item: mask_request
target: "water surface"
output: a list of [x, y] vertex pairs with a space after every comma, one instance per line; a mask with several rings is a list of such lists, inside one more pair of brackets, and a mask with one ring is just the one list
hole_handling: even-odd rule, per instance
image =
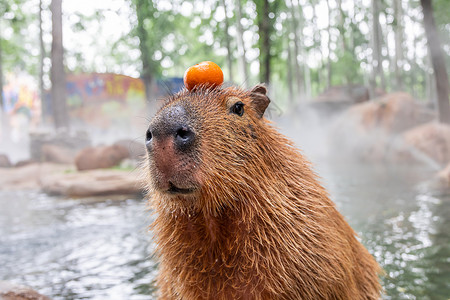
[[[28, 285], [55, 299], [153, 299], [153, 282], [156, 272], [156, 263], [151, 256], [153, 247], [151, 234], [147, 232], [147, 225], [151, 222], [143, 199], [110, 200], [106, 199], [64, 199], [30, 191], [12, 192], [0, 191], [0, 279]], [[386, 272], [383, 282], [386, 292], [385, 299], [449, 300], [450, 293], [450, 195], [440, 194], [425, 183], [434, 175], [434, 171], [424, 167], [368, 163], [311, 155], [315, 168], [339, 209], [360, 236], [362, 242], [376, 258]]]

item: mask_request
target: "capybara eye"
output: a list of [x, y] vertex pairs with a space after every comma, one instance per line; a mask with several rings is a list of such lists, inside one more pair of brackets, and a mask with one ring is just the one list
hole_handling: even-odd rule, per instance
[[231, 108], [231, 112], [240, 116], [242, 116], [244, 112], [244, 104], [240, 101], [238, 102], [236, 102]]
[[152, 139], [152, 134], [150, 130], [147, 130], [146, 135], [146, 144], [148, 144]]

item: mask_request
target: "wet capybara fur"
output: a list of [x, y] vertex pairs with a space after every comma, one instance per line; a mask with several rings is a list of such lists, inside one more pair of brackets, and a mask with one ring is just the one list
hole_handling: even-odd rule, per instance
[[191, 92], [184, 90], [166, 100], [150, 123], [146, 138], [149, 200], [155, 218], [151, 227], [155, 237], [159, 261], [158, 294], [160, 299], [312, 299], [379, 299], [381, 290], [378, 276], [380, 268], [374, 259], [355, 237], [355, 233], [338, 211], [312, 170], [310, 164], [287, 138], [278, 132], [263, 115], [270, 101], [264, 86], [258, 85], [250, 91], [232, 87], [211, 89], [200, 87]]

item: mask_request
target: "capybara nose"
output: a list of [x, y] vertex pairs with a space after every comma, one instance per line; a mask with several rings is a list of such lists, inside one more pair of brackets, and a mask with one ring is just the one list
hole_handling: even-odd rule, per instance
[[195, 133], [191, 130], [190, 130], [188, 126], [181, 126], [176, 130], [174, 142], [177, 149], [184, 151], [190, 148], [194, 142], [195, 138]]
[[146, 145], [150, 152], [155, 146], [159, 142], [165, 141], [170, 138], [176, 150], [183, 152], [187, 151], [194, 144], [196, 136], [195, 132], [190, 128], [186, 111], [182, 106], [173, 106], [166, 109], [159, 114], [159, 116], [152, 121], [146, 134]]

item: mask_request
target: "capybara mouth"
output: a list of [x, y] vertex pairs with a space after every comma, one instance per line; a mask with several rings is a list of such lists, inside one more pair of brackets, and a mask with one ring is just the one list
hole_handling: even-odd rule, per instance
[[167, 191], [168, 193], [173, 194], [190, 194], [194, 193], [196, 189], [194, 188], [180, 188], [176, 186], [171, 182], [169, 182], [169, 188]]

